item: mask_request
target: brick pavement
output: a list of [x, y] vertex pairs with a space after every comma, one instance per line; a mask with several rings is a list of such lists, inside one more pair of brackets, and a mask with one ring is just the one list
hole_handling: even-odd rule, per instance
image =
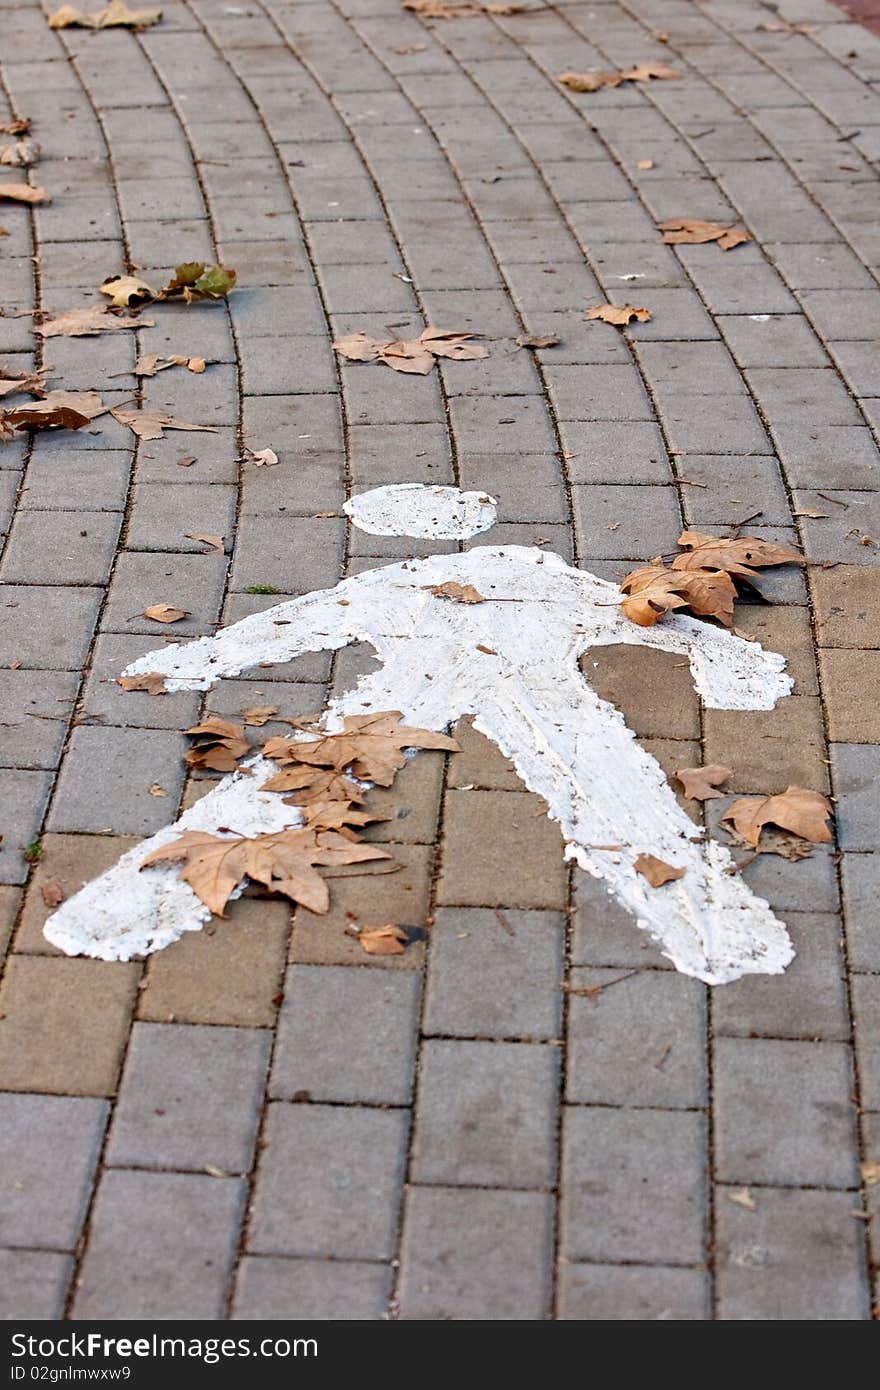
[[[0, 680], [4, 717], [0, 733], [0, 1151], [0, 1306], [5, 1317], [865, 1319], [878, 1301], [879, 1188], [861, 1187], [860, 1162], [880, 1159], [880, 948], [877, 927], [880, 400], [877, 175], [880, 146], [880, 40], [824, 0], [557, 0], [512, 16], [425, 23], [392, 0], [167, 0], [161, 24], [142, 33], [49, 31], [40, 3], [0, 0], [0, 119], [32, 115], [51, 205], [2, 209], [0, 351], [11, 365], [51, 364], [60, 386], [96, 387], [218, 428], [139, 445], [112, 421], [95, 434], [34, 436], [0, 448]], [[710, 758], [734, 766], [736, 792], [827, 786], [837, 799], [837, 846], [796, 865], [765, 855], [745, 875], [787, 920], [799, 954], [786, 975], [709, 990], [677, 974], [586, 876], [563, 871], [559, 835], [498, 754], [468, 727], [457, 758], [424, 753], [402, 773], [390, 805], [407, 813], [380, 830], [405, 868], [391, 879], [340, 879], [328, 919], [247, 895], [228, 916], [140, 965], [63, 958], [41, 936], [46, 878], [71, 891], [206, 787], [183, 778], [181, 730], [199, 713], [196, 696], [121, 695], [112, 677], [161, 638], [138, 612], [160, 600], [192, 610], [174, 633], [194, 634], [427, 545], [347, 533], [336, 512], [348, 491], [395, 480], [460, 481], [498, 496], [501, 524], [468, 544], [538, 540], [609, 578], [671, 545], [682, 521], [716, 531], [760, 509], [755, 534], [803, 543], [810, 566], [767, 579], [774, 608], [740, 608], [742, 628], [788, 656], [798, 687], [775, 713], [703, 712], [676, 661], [636, 648], [588, 655], [591, 676], [667, 769]], [[240, 272], [229, 306], [164, 306], [138, 334], [35, 344], [27, 311], [85, 304], [106, 274], [218, 254]], [[420, 379], [333, 361], [328, 334], [418, 330], [426, 320], [487, 334], [492, 355]], [[260, 696], [304, 714], [370, 666], [357, 649], [250, 673], [207, 696], [204, 707], [231, 714]], [[660, 246], [655, 222], [677, 214], [746, 222], [756, 240], [726, 256], [715, 246]], [[559, 70], [622, 67], [646, 60], [674, 63], [683, 80], [576, 95], [553, 82]], [[404, 957], [368, 961], [342, 930], [349, 915], [428, 929]], [[654, 314], [625, 332], [581, 319], [584, 304], [626, 293]], [[135, 351], [206, 355], [208, 373], [133, 377]], [[553, 350], [515, 352], [521, 332], [559, 334]], [[204, 554], [188, 530], [223, 533], [228, 554]], [[279, 468], [241, 463], [245, 446], [277, 450]], [[595, 1004], [563, 988], [620, 981]], [[21, 851], [37, 840], [45, 857], [30, 866]]]

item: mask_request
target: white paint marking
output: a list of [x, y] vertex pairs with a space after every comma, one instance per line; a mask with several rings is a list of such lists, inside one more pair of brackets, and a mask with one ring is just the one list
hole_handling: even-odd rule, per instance
[[[329, 707], [324, 723], [332, 731], [346, 714], [399, 709], [409, 724], [441, 730], [466, 713], [512, 762], [527, 787], [544, 797], [567, 842], [565, 854], [605, 884], [682, 972], [716, 985], [750, 973], [779, 974], [794, 955], [785, 927], [735, 872], [728, 849], [713, 842], [695, 842], [696, 827], [679, 806], [658, 763], [641, 748], [615, 708], [598, 697], [581, 675], [577, 659], [594, 646], [625, 643], [680, 653], [690, 662], [695, 687], [709, 707], [768, 710], [792, 688], [781, 656], [705, 623], [675, 613], [653, 628], [639, 628], [622, 617], [617, 586], [566, 565], [559, 556], [534, 547], [487, 547], [374, 570], [244, 619], [212, 637], [150, 653], [128, 667], [126, 673], [163, 672], [170, 690], [206, 690], [220, 678], [265, 663], [283, 663], [306, 651], [337, 649], [359, 640], [372, 644], [382, 665]], [[146, 842], [60, 907], [45, 925], [46, 938], [69, 953], [118, 960], [159, 949], [206, 920], [208, 912], [170, 866], [138, 870], [146, 854], [184, 829], [229, 829], [246, 835], [298, 823], [298, 812], [261, 788], [274, 766], [257, 757], [246, 773], [229, 776], [177, 822]], [[642, 851], [687, 869], [684, 878], [653, 890], [632, 866]], [[473, 584], [488, 599], [516, 600], [465, 606], [435, 598], [423, 586], [451, 581]]]
[[373, 535], [402, 536], [437, 539], [466, 539], [489, 529], [495, 522], [497, 514], [495, 499], [482, 492], [464, 492], [452, 486], [431, 486], [409, 483], [379, 487], [355, 496], [345, 503], [343, 509], [359, 529]]

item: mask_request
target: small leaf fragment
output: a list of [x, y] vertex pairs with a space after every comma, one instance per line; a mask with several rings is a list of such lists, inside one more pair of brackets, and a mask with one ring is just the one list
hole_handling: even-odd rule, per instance
[[677, 769], [674, 776], [680, 784], [684, 795], [688, 798], [700, 801], [705, 801], [722, 797], [723, 793], [718, 789], [731, 774], [732, 770], [721, 765], [710, 764], [701, 767]]
[[185, 431], [218, 432], [217, 428], [181, 421], [160, 411], [136, 410], [128, 410], [113, 408], [110, 413], [117, 422], [131, 429], [136, 436], [145, 441], [164, 438], [164, 429], [171, 429]]
[[367, 954], [381, 956], [403, 954], [409, 941], [407, 933], [396, 925], [388, 924], [377, 928], [362, 928], [358, 931], [351, 928], [345, 929], [345, 934], [356, 940]]
[[630, 305], [616, 306], [607, 303], [588, 308], [585, 312], [584, 317], [589, 320], [599, 320], [617, 326], [627, 326], [632, 319], [642, 322], [650, 321], [652, 317], [651, 311], [643, 307], [635, 307]]
[[456, 360], [474, 360], [488, 357], [488, 348], [473, 341], [473, 333], [437, 329], [429, 325], [416, 340], [380, 340], [363, 333], [354, 333], [333, 342], [334, 351], [348, 360], [362, 362], [381, 362], [399, 372], [424, 375], [431, 371], [437, 357], [447, 357]]
[[0, 201], [7, 201], [35, 205], [49, 201], [48, 196], [44, 188], [24, 184], [0, 182]]
[[100, 11], [89, 13], [78, 10], [74, 5], [66, 4], [48, 18], [49, 27], [53, 29], [61, 29], [69, 27], [79, 27], [99, 30], [114, 27], [144, 28], [158, 23], [163, 12], [159, 9], [152, 10], [144, 9], [132, 10], [121, 0], [112, 0]]
[[142, 616], [164, 624], [174, 623], [190, 615], [189, 611], [167, 603], [157, 603], [145, 609]]
[[208, 545], [215, 553], [224, 553], [224, 541], [223, 536], [199, 533], [184, 533], [185, 538]]
[[254, 727], [263, 727], [278, 711], [277, 707], [272, 705], [248, 707], [242, 711], [242, 719], [245, 726]]
[[742, 1187], [737, 1189], [733, 1189], [728, 1192], [728, 1200], [750, 1211], [757, 1211], [757, 1204], [753, 1196], [748, 1187]]
[[455, 581], [446, 581], [436, 585], [420, 586], [436, 597], [464, 604], [474, 604], [486, 602], [486, 598], [478, 592], [476, 588], [469, 584], [461, 584]]
[[634, 862], [634, 869], [646, 879], [654, 889], [662, 886], [668, 882], [680, 879], [685, 876], [686, 868], [678, 868], [651, 854], [641, 853]]
[[614, 72], [603, 71], [591, 73], [564, 72], [556, 78], [559, 83], [576, 92], [588, 93], [597, 91], [604, 87], [617, 87], [626, 82], [648, 82], [652, 80], [676, 79], [680, 76], [679, 72], [664, 64], [652, 63], [643, 63], [628, 69]]
[[100, 293], [108, 297], [115, 308], [132, 308], [156, 299], [156, 293], [147, 282], [136, 276], [126, 274], [111, 276], [100, 285]]
[[152, 672], [133, 676], [119, 676], [115, 682], [126, 691], [142, 691], [154, 696], [167, 693], [164, 674]]
[[114, 313], [109, 305], [98, 304], [81, 308], [72, 309], [34, 326], [35, 335], [45, 338], [60, 336], [90, 336], [111, 331], [132, 330], [155, 326], [154, 321], [124, 317]]
[[276, 452], [272, 449], [268, 447], [258, 451], [248, 450], [251, 456], [252, 461], [256, 467], [267, 466], [274, 466], [278, 464], [279, 460]]
[[560, 341], [559, 337], [551, 334], [546, 335], [522, 336], [516, 337], [517, 348], [540, 349], [545, 349], [558, 345]]
[[50, 909], [55, 909], [64, 901], [65, 895], [59, 884], [53, 879], [48, 879], [41, 884], [40, 890], [42, 899], [45, 906]]
[[701, 244], [714, 241], [725, 251], [752, 240], [751, 236], [740, 225], [728, 226], [700, 219], [672, 218], [658, 224], [658, 228], [663, 233], [662, 242], [666, 244]]

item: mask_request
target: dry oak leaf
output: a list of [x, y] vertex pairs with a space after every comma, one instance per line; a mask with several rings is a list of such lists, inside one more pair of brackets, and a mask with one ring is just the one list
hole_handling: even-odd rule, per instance
[[110, 413], [117, 422], [131, 429], [136, 436], [143, 440], [154, 440], [164, 438], [164, 429], [172, 429], [184, 431], [218, 432], [216, 428], [181, 421], [160, 411], [136, 410], [128, 410], [113, 408]]
[[763, 827], [768, 824], [777, 826], [813, 843], [829, 843], [833, 838], [827, 822], [834, 812], [827, 797], [817, 791], [791, 786], [783, 793], [765, 797], [751, 797], [741, 798], [734, 802], [720, 819], [732, 822], [739, 835], [754, 849], [758, 848]]
[[381, 956], [403, 954], [409, 941], [407, 933], [396, 925], [388, 924], [377, 928], [364, 928], [357, 930], [350, 928], [345, 928], [345, 934], [356, 940], [367, 954]]
[[24, 184], [0, 183], [0, 201], [7, 201], [23, 203], [31, 205], [38, 204], [49, 201], [45, 189]]
[[0, 166], [13, 167], [28, 167], [35, 164], [41, 152], [39, 144], [28, 138], [18, 139], [13, 145], [0, 146]]
[[486, 602], [485, 596], [481, 595], [475, 587], [469, 584], [461, 584], [455, 581], [446, 581], [439, 584], [421, 587], [438, 598], [445, 599], [464, 604], [474, 604]]
[[333, 348], [347, 360], [365, 362], [381, 362], [397, 371], [412, 374], [427, 374], [433, 368], [436, 357], [447, 357], [457, 360], [474, 360], [488, 357], [488, 348], [472, 341], [474, 334], [440, 329], [429, 326], [414, 340], [379, 340], [363, 333], [355, 333], [334, 341]]
[[40, 890], [42, 899], [45, 906], [50, 909], [56, 909], [64, 900], [65, 895], [59, 884], [54, 879], [48, 879], [41, 886]]
[[242, 711], [242, 718], [244, 725], [251, 727], [262, 727], [278, 712], [277, 707], [270, 705], [248, 707]]
[[21, 118], [0, 125], [0, 135], [25, 135], [30, 131], [31, 123], [30, 118]]
[[756, 569], [788, 563], [805, 564], [804, 557], [789, 547], [751, 537], [717, 537], [685, 529], [676, 542], [686, 552], [676, 556], [672, 563], [672, 570], [716, 569], [754, 579]]
[[144, 28], [158, 23], [162, 14], [161, 10], [140, 9], [132, 10], [121, 0], [111, 0], [102, 10], [95, 12], [84, 12], [69, 4], [63, 6], [48, 18], [49, 27], [53, 29], [61, 29], [69, 27], [80, 27], [98, 30], [113, 27]]
[[58, 428], [76, 430], [88, 424], [106, 409], [97, 392], [72, 392], [58, 390], [47, 393], [45, 399], [0, 411], [0, 435], [10, 434], [16, 430]]
[[149, 284], [137, 276], [125, 274], [112, 276], [103, 282], [99, 288], [100, 293], [110, 298], [112, 305], [117, 308], [132, 308], [156, 299], [156, 293]]
[[248, 450], [251, 456], [251, 459], [255, 466], [259, 467], [264, 466], [273, 466], [278, 464], [279, 460], [276, 452], [270, 448], [266, 448], [257, 451]]
[[714, 241], [725, 251], [752, 240], [751, 236], [740, 226], [726, 226], [701, 219], [673, 218], [658, 224], [658, 229], [663, 232], [662, 242], [666, 244], [701, 244]]
[[629, 69], [612, 72], [602, 71], [594, 73], [582, 73], [566, 72], [559, 75], [556, 80], [570, 89], [579, 92], [594, 92], [606, 86], [616, 87], [626, 82], [645, 82], [655, 79], [677, 79], [680, 75], [677, 71], [665, 64], [642, 63]]
[[675, 772], [675, 777], [681, 786], [684, 795], [691, 799], [702, 801], [719, 798], [724, 794], [718, 789], [731, 774], [732, 769], [719, 765], [706, 765], [701, 767], [680, 769]]
[[632, 319], [642, 322], [650, 321], [652, 317], [651, 311], [646, 308], [627, 305], [620, 307], [605, 303], [585, 310], [584, 317], [588, 320], [598, 320], [617, 326], [627, 326]]
[[174, 623], [190, 615], [191, 612], [167, 603], [157, 603], [147, 608], [141, 615], [151, 620], [166, 624]]
[[333, 768], [338, 772], [348, 768], [355, 777], [390, 787], [396, 773], [407, 761], [403, 750], [407, 748], [438, 749], [458, 751], [458, 744], [449, 736], [432, 731], [408, 727], [401, 724], [401, 714], [398, 710], [345, 717], [343, 731], [310, 740], [296, 741], [291, 753], [296, 761], [310, 765]]
[[175, 860], [185, 861], [180, 874], [214, 915], [222, 916], [232, 893], [245, 878], [249, 878], [319, 914], [327, 913], [330, 894], [326, 882], [315, 866], [350, 865], [372, 860], [390, 860], [390, 853], [373, 845], [354, 844], [334, 831], [317, 832], [309, 828], [298, 828], [274, 834], [263, 834], [250, 839], [242, 837], [221, 837], [198, 831], [185, 832], [174, 841], [149, 854], [140, 868]]
[[224, 541], [222, 536], [199, 533], [184, 533], [185, 538], [208, 545], [215, 553], [224, 554]]
[[160, 673], [151, 672], [133, 676], [119, 676], [115, 682], [126, 691], [142, 691], [154, 696], [166, 693], [165, 676]]
[[682, 878], [686, 872], [686, 868], [678, 868], [651, 854], [641, 853], [634, 862], [634, 868], [655, 888], [662, 886], [668, 882]]
[[215, 715], [210, 715], [203, 722], [185, 730], [195, 741], [194, 746], [187, 751], [185, 758], [187, 765], [193, 768], [208, 769], [221, 772], [234, 771], [239, 759], [252, 751], [244, 735], [243, 727]]
[[142, 319], [126, 318], [114, 313], [109, 305], [97, 305], [68, 310], [35, 326], [34, 333], [43, 338], [58, 336], [90, 336], [111, 331], [131, 330], [155, 326], [154, 321]]
[[668, 611], [688, 607], [697, 615], [716, 618], [727, 627], [732, 627], [736, 589], [728, 573], [716, 570], [675, 571], [657, 562], [630, 572], [621, 582], [621, 590], [627, 595], [620, 604], [626, 617], [640, 626], [652, 626]]

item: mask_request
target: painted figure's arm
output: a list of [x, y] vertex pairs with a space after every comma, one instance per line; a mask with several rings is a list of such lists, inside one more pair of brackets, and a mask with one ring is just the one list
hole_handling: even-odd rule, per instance
[[358, 614], [363, 606], [363, 597], [349, 579], [331, 590], [319, 591], [278, 605], [223, 628], [214, 637], [204, 637], [188, 643], [174, 644], [149, 653], [129, 665], [123, 673], [126, 677], [158, 672], [166, 677], [166, 690], [208, 690], [221, 678], [261, 664], [278, 665], [306, 652], [339, 649], [360, 636]]

